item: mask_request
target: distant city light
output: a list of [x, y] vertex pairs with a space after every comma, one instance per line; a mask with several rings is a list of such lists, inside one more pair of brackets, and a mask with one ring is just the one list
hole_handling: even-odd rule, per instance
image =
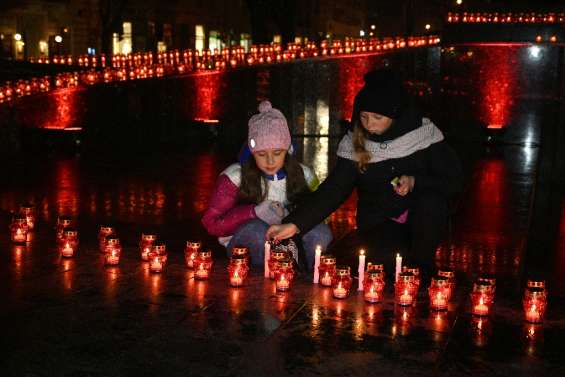
[[456, 3], [457, 5], [461, 5], [463, 2], [463, 0], [457, 0]]
[[58, 35], [54, 37], [55, 41], [55, 42], [60, 43], [61, 43], [63, 39], [62, 38], [60, 35]]
[[430, 24], [426, 24], [425, 27], [426, 30], [430, 30], [431, 26]]
[[17, 41], [20, 41], [22, 38], [21, 34], [17, 33], [14, 35], [14, 39]]
[[374, 24], [372, 25], [371, 26], [371, 30], [375, 30], [376, 26]]
[[365, 36], [365, 31], [364, 30], [360, 30], [360, 36], [363, 37]]

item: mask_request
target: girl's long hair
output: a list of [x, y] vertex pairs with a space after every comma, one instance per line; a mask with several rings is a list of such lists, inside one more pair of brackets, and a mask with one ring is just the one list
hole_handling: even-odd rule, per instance
[[[252, 156], [242, 165], [241, 176], [241, 184], [239, 190], [239, 198], [241, 202], [258, 204], [265, 200], [268, 195], [267, 189], [263, 193], [262, 186], [267, 187], [267, 180], [263, 175], [261, 171], [257, 166], [254, 158]], [[309, 192], [308, 186], [305, 179], [303, 169], [296, 159], [291, 155], [288, 152], [285, 157], [284, 168], [286, 172], [286, 191], [287, 199], [290, 203], [295, 204], [301, 200], [303, 196]]]
[[357, 159], [357, 164], [358, 170], [362, 173], [364, 173], [371, 158], [371, 153], [365, 149], [366, 132], [358, 119], [354, 122], [353, 133], [353, 146]]

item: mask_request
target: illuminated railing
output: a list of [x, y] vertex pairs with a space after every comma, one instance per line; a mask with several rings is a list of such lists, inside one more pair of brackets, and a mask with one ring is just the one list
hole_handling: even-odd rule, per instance
[[0, 86], [0, 103], [12, 101], [17, 98], [56, 89], [131, 80], [135, 80], [208, 71], [218, 71], [249, 66], [285, 63], [302, 59], [346, 56], [356, 54], [369, 54], [405, 48], [414, 48], [438, 44], [441, 40], [436, 36], [426, 36], [424, 37], [402, 37], [379, 39], [365, 39], [322, 41], [319, 46], [315, 43], [300, 44], [288, 44], [284, 50], [280, 44], [252, 46], [247, 54], [242, 47], [235, 47], [219, 51], [204, 50], [201, 54], [196, 50], [177, 50], [155, 54], [151, 52], [107, 56], [103, 55], [95, 56], [82, 55], [75, 58], [71, 56], [56, 56], [50, 59], [46, 58], [29, 59], [32, 63], [64, 65], [75, 67], [81, 67], [80, 70], [14, 82], [6, 82]]
[[543, 14], [537, 13], [496, 13], [474, 12], [453, 13], [449, 12], [447, 16], [447, 23], [495, 23], [502, 24], [507, 23], [546, 24], [565, 24], [565, 13], [547, 13]]

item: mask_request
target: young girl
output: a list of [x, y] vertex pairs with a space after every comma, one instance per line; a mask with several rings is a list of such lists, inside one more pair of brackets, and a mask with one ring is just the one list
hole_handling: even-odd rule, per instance
[[[209, 202], [209, 206], [201, 221], [209, 233], [219, 237], [219, 242], [226, 247], [230, 256], [233, 247], [249, 247], [253, 265], [262, 265], [264, 261], [264, 252], [265, 234], [270, 225], [279, 224], [288, 213], [288, 209], [308, 193], [316, 189], [319, 183], [317, 178], [311, 169], [297, 162], [292, 153], [290, 132], [284, 115], [267, 101], [263, 101], [259, 106], [259, 113], [251, 117], [248, 124], [248, 141], [239, 163], [232, 164], [220, 174], [214, 191]], [[313, 265], [316, 245], [321, 245], [324, 250], [333, 238], [327, 225], [322, 223], [315, 226], [301, 237], [306, 254], [306, 262], [310, 269]]]

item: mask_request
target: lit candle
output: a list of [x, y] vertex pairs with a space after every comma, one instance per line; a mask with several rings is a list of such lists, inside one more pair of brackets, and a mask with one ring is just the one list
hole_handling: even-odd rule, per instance
[[405, 289], [402, 295], [400, 296], [399, 301], [399, 305], [403, 306], [407, 306], [412, 305], [413, 299], [412, 295], [410, 295], [408, 289]]
[[361, 291], [363, 290], [363, 286], [365, 267], [365, 258], [366, 260], [365, 252], [364, 250], [360, 250], [359, 257], [359, 263], [358, 272], [359, 276], [358, 285], [358, 290]]
[[431, 310], [446, 310], [448, 305], [449, 297], [449, 279], [442, 276], [432, 277], [431, 284], [429, 290], [430, 306]]
[[154, 255], [154, 253], [151, 254], [153, 254], [150, 258], [150, 271], [156, 273], [161, 273], [163, 269], [163, 262], [161, 256], [157, 255]]
[[237, 270], [236, 269], [232, 277], [231, 275], [230, 282], [230, 284], [235, 287], [238, 287], [242, 285], [243, 284], [243, 280], [241, 276], [239, 275], [239, 271]]
[[141, 252], [141, 259], [144, 261], [148, 261], [149, 259], [149, 254], [151, 251], [151, 247], [147, 246], [148, 247], [144, 247]]
[[62, 247], [62, 252], [61, 252], [63, 257], [72, 257], [74, 254], [74, 250], [71, 246], [69, 242], [66, 242], [63, 248]]
[[329, 272], [326, 271], [324, 274], [324, 275], [321, 280], [321, 284], [324, 286], [331, 286], [332, 282], [331, 276]]
[[376, 291], [373, 285], [371, 285], [371, 286], [364, 296], [366, 301], [369, 302], [373, 303], [381, 301], [380, 300], [380, 293]]
[[201, 263], [196, 271], [196, 273], [195, 275], [197, 279], [204, 280], [208, 279], [209, 275], [209, 273], [207, 269], [205, 267], [203, 263]]
[[474, 306], [473, 310], [473, 314], [479, 316], [484, 316], [488, 315], [489, 309], [489, 308], [486, 304], [485, 306], [485, 301], [483, 297], [480, 297], [479, 302], [478, 304]]
[[271, 243], [268, 241], [265, 242], [264, 251], [264, 277], [266, 278], [270, 278], [271, 276], [269, 265], [269, 263], [271, 256], [270, 249], [271, 251]]
[[401, 273], [402, 263], [402, 258], [399, 253], [397, 253], [396, 258], [395, 278], [395, 281], [398, 281], [399, 274]]
[[108, 265], [118, 265], [119, 263], [120, 257], [120, 253], [119, 249], [114, 249], [107, 253], [105, 255], [105, 264]]
[[320, 261], [322, 250], [320, 245], [319, 244], [316, 248], [315, 253], [314, 273], [313, 281], [314, 285], [319, 283], [319, 271]]
[[337, 298], [341, 299], [346, 297], [347, 295], [347, 290], [343, 287], [341, 282], [339, 282], [337, 286], [337, 287], [334, 288], [333, 293], [334, 297]]
[[437, 292], [436, 296], [432, 299], [432, 308], [434, 308], [438, 310], [443, 309], [447, 307], [447, 301], [445, 295], [440, 292]]
[[523, 302], [523, 306], [525, 314], [525, 321], [532, 323], [538, 323], [542, 322], [546, 309], [547, 304], [547, 300], [546, 293], [544, 288], [536, 287], [528, 287], [525, 292]]
[[276, 281], [276, 290], [279, 291], [286, 291], [288, 290], [290, 286], [290, 282], [286, 279], [284, 274], [281, 274], [281, 275], [280, 279]]

